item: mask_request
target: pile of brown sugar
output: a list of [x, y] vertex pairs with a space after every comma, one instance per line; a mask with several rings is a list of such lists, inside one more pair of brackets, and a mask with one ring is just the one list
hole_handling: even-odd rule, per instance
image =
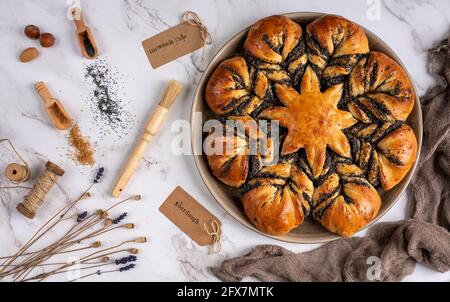
[[73, 157], [79, 164], [88, 166], [92, 166], [95, 164], [94, 153], [89, 141], [82, 135], [80, 128], [77, 124], [73, 124], [75, 125], [70, 129], [69, 138], [69, 143], [74, 149]]

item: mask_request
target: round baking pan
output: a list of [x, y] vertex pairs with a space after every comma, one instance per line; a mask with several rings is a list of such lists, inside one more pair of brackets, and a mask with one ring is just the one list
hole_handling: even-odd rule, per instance
[[[225, 185], [212, 175], [202, 148], [203, 140], [206, 134], [202, 132], [200, 126], [207, 120], [215, 116], [207, 106], [204, 96], [205, 87], [214, 70], [223, 60], [231, 57], [241, 50], [250, 26], [237, 34], [224, 44], [212, 59], [201, 78], [195, 93], [191, 113], [191, 140], [195, 163], [206, 186], [218, 203], [232, 216], [243, 225], [263, 235], [279, 240], [296, 243], [318, 243], [330, 241], [340, 237], [335, 234], [331, 233], [311, 218], [306, 218], [303, 224], [299, 227], [286, 234], [274, 236], [261, 232], [247, 219], [240, 201], [237, 191]], [[422, 114], [417, 92], [414, 87], [416, 98], [414, 108], [407, 121], [414, 131], [418, 142], [418, 149], [416, 161], [409, 172], [399, 184], [389, 191], [381, 193], [382, 205], [378, 214], [365, 228], [371, 225], [387, 213], [405, 191], [416, 168], [422, 142]], [[413, 84], [411, 77], [399, 58], [389, 46], [380, 38], [370, 31], [361, 26], [364, 30], [369, 40], [370, 49], [385, 53], [402, 66]], [[304, 29], [307, 24], [324, 15], [320, 13], [305, 12], [286, 13], [284, 16], [288, 17], [299, 23]]]

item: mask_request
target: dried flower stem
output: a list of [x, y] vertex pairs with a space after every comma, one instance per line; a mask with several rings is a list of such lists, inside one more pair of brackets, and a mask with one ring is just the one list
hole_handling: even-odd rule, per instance
[[[55, 248], [59, 246], [66, 241], [67, 241], [67, 238], [73, 238], [74, 235], [72, 234], [74, 230], [79, 225], [75, 225], [67, 231], [65, 235], [54, 243], [43, 249], [36, 255], [29, 257], [21, 262], [21, 263], [24, 267], [25, 268], [29, 267], [33, 267], [33, 263], [34, 264], [44, 261], [50, 257], [56, 254], [54, 251]], [[16, 278], [21, 277], [16, 274], [15, 275]], [[95, 224], [91, 224], [86, 227], [89, 227]], [[88, 222], [88, 220], [86, 220], [86, 225]], [[43, 260], [42, 257], [46, 257]], [[12, 271], [8, 272], [10, 274], [11, 272]]]
[[[1, 264], [7, 265], [12, 263], [22, 254], [38, 240], [43, 236], [51, 229], [57, 225], [64, 217], [71, 208], [78, 202], [83, 199], [92, 187], [94, 185], [90, 185], [86, 191], [78, 198], [70, 203], [64, 207], [48, 220], [44, 225], [39, 228], [36, 232], [28, 241], [24, 246], [17, 251], [15, 255]], [[3, 279], [3, 275], [1, 273], [5, 270], [6, 266], [0, 268], [0, 280]], [[47, 228], [46, 228], [54, 219], [58, 217], [60, 215], [58, 219], [52, 224]]]
[[[87, 238], [92, 238], [110, 231], [112, 231], [116, 229], [123, 228], [123, 225], [108, 229], [109, 225], [104, 227], [99, 230], [93, 232], [80, 239], [75, 240], [69, 243], [71, 245], [79, 242]], [[96, 258], [98, 258], [96, 257], [90, 257], [98, 253], [104, 252], [109, 250], [114, 249], [123, 245], [126, 243], [135, 242], [139, 243], [143, 243], [142, 239], [141, 241], [139, 237], [138, 239], [130, 240], [124, 242], [118, 245], [105, 249], [96, 252], [88, 255], [85, 257], [71, 264], [70, 265], [70, 266], [75, 264], [78, 263], [82, 263], [84, 258], [88, 257], [88, 259], [84, 259], [87, 260], [92, 260]], [[106, 253], [108, 254], [103, 254], [99, 256], [98, 257], [104, 257], [104, 256], [111, 255], [111, 253]], [[128, 249], [124, 250], [121, 250], [116, 252], [129, 251], [129, 249]], [[66, 264], [61, 267], [68, 267], [67, 264]], [[28, 274], [28, 273], [23, 277], [25, 278]], [[60, 269], [62, 268], [57, 268]]]
[[[40, 251], [47, 251], [53, 247], [53, 246], [57, 246], [77, 236], [81, 233], [90, 228], [101, 221], [101, 219], [98, 219], [94, 220], [98, 215], [98, 213], [94, 213], [89, 216], [81, 223], [75, 225], [68, 230], [64, 236], [54, 243], [43, 249]], [[80, 241], [81, 240], [77, 240], [72, 243], [76, 243]], [[79, 230], [77, 230], [77, 227], [79, 227]]]
[[111, 263], [106, 263], [94, 265], [82, 267], [81, 268], [73, 269], [62, 270], [54, 273], [51, 275], [54, 275], [64, 273], [71, 272], [79, 270], [84, 270], [101, 267], [114, 265], [115, 263], [113, 262], [109, 262]]
[[[102, 245], [98, 241], [88, 246], [69, 249], [73, 246], [87, 240], [121, 228], [129, 229], [134, 228], [134, 223], [128, 223], [116, 226], [111, 225], [112, 220], [108, 218], [108, 212], [116, 207], [129, 200], [140, 200], [140, 195], [135, 195], [120, 201], [110, 207], [106, 211], [99, 210], [92, 214], [88, 215], [84, 214], [83, 218], [79, 220], [79, 214], [74, 214], [67, 217], [67, 213], [81, 200], [90, 196], [89, 191], [93, 185], [91, 185], [79, 198], [66, 205], [42, 225], [22, 248], [13, 255], [8, 257], [2, 257], [1, 259], [6, 259], [0, 266], [0, 280], [7, 276], [12, 275], [15, 281], [43, 280], [52, 275], [64, 269], [66, 269], [78, 263], [84, 264], [105, 265], [105, 260], [109, 260], [109, 256], [116, 253], [127, 251], [131, 253], [138, 253], [137, 249], [116, 249], [127, 243], [134, 242], [144, 242], [146, 241], [136, 239], [126, 241], [112, 247], [100, 250], [89, 254], [70, 264], [58, 262], [54, 263], [43, 263], [55, 255], [71, 253], [94, 248], [98, 248]], [[27, 252], [32, 245], [34, 244], [53, 228], [62, 222], [73, 219], [75, 219], [78, 223], [72, 226], [55, 242], [40, 250], [32, 252]], [[58, 265], [60, 266], [48, 272], [39, 274], [33, 277], [27, 277], [36, 267], [47, 266], [54, 266]], [[92, 231], [87, 232], [103, 221], [104, 225]], [[24, 258], [16, 264], [13, 263], [18, 259], [24, 257]]]
[[[40, 263], [59, 253], [62, 250], [82, 241], [87, 238], [92, 238], [94, 234], [99, 231], [93, 232], [85, 237], [68, 242], [70, 240], [75, 238], [86, 230], [93, 226], [101, 221], [101, 219], [97, 219], [89, 223], [85, 222], [88, 225], [78, 230], [74, 231], [75, 228], [73, 227], [59, 240], [47, 248], [42, 251], [36, 256], [24, 263], [22, 262], [25, 268], [20, 275], [14, 274], [17, 281], [24, 273], [26, 277], [31, 271], [30, 269], [27, 274], [25, 273], [27, 268], [33, 268], [36, 263]], [[100, 229], [103, 230], [104, 228]]]
[[[86, 247], [64, 251], [56, 253], [55, 255], [57, 254], [61, 254], [73, 252], [82, 250], [90, 248], [92, 248], [92, 246], [86, 246]], [[27, 256], [35, 254], [40, 252], [42, 251], [37, 251], [33, 252], [30, 252], [22, 254], [21, 256]], [[4, 257], [0, 257], [0, 259], [5, 259], [13, 256], [6, 256]], [[14, 265], [9, 265], [12, 266], [17, 266], [18, 264]], [[5, 265], [0, 265], [0, 266], [4, 266]]]
[[[114, 249], [116, 249], [128, 243], [133, 242], [135, 241], [133, 240], [128, 240], [121, 243], [111, 247], [98, 251], [92, 253], [79, 259], [79, 260], [63, 265], [51, 271], [37, 275], [28, 279], [22, 280], [23, 281], [28, 281], [38, 279], [42, 280], [41, 281], [54, 274], [54, 273], [72, 266], [83, 262], [83, 260], [89, 260], [94, 259], [91, 257], [99, 254], [103, 252], [110, 251]], [[99, 255], [102, 256], [109, 255], [112, 253], [108, 253], [106, 254]]]

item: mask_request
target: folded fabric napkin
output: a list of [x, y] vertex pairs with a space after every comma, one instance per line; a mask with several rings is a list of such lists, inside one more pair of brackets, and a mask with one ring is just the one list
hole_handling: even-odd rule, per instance
[[[411, 207], [411, 219], [390, 223], [379, 223], [372, 227], [366, 237], [356, 237], [336, 240], [309, 252], [297, 254], [276, 245], [262, 245], [254, 247], [249, 253], [243, 256], [225, 260], [220, 267], [211, 268], [218, 278], [224, 281], [239, 281], [248, 276], [256, 277], [262, 281], [365, 281], [373, 280], [388, 281], [399, 281], [413, 272], [416, 263], [422, 263], [440, 272], [447, 272], [450, 268], [450, 120], [450, 37], [429, 52], [430, 71], [438, 77], [441, 83], [427, 92], [421, 99], [424, 124], [424, 137], [420, 159], [415, 176], [410, 185], [413, 195], [409, 203]], [[378, 275], [372, 270], [374, 264], [378, 265], [379, 271]], [[374, 256], [379, 258], [369, 258]]]

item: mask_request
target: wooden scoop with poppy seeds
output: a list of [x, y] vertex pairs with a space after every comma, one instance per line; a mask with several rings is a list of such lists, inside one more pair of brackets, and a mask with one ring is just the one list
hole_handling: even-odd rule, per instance
[[76, 10], [73, 10], [72, 13], [74, 17], [74, 21], [76, 28], [76, 37], [82, 54], [85, 58], [90, 59], [95, 59], [98, 55], [99, 51], [91, 29], [85, 24], [84, 18], [80, 10], [76, 16]]
[[72, 119], [68, 113], [61, 104], [59, 100], [56, 99], [52, 96], [44, 82], [39, 82], [35, 84], [35, 88], [38, 93], [44, 102], [45, 104], [45, 109], [53, 122], [56, 128], [63, 130], [65, 130], [71, 127], [73, 123]]

